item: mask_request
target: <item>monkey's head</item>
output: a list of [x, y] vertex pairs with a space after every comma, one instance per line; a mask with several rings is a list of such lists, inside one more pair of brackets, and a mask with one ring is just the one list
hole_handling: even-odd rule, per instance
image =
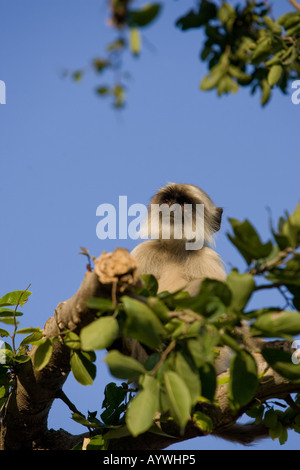
[[204, 244], [213, 243], [212, 235], [220, 229], [223, 209], [216, 206], [207, 194], [195, 185], [187, 184], [183, 184], [169, 183], [158, 191], [153, 197], [150, 202], [148, 210], [148, 234], [153, 238], [167, 240], [182, 240], [184, 242], [202, 238]]

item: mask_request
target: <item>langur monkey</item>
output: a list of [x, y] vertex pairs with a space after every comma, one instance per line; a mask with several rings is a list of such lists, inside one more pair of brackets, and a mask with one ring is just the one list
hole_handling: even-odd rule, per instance
[[[143, 242], [133, 249], [132, 254], [138, 262], [138, 274], [153, 274], [158, 281], [158, 288], [159, 292], [165, 291], [174, 292], [181, 289], [188, 291], [192, 296], [198, 292], [202, 280], [207, 277], [225, 282], [226, 276], [222, 260], [213, 248], [213, 236], [220, 228], [223, 209], [216, 206], [205, 192], [193, 184], [181, 184], [169, 183], [158, 191], [151, 200], [148, 210], [148, 217], [144, 226], [140, 232], [144, 235], [151, 235], [153, 239]], [[235, 424], [227, 429], [214, 433], [218, 436], [229, 441], [247, 444], [268, 436], [268, 429], [263, 425], [251, 424], [245, 425]], [[220, 348], [220, 354], [215, 364], [217, 374], [227, 370], [233, 353], [227, 346]], [[169, 211], [167, 220], [162, 216], [151, 225], [153, 215], [151, 208], [164, 205]], [[202, 224], [197, 223], [197, 205], [204, 206], [204, 211], [199, 213], [203, 216]], [[189, 226], [187, 228], [183, 210], [186, 205], [190, 210]], [[163, 237], [165, 223], [169, 224], [170, 228], [169, 237]], [[177, 220], [173, 212], [175, 206], [182, 209], [177, 214]], [[175, 235], [180, 221], [183, 223]]]
[[[164, 291], [174, 292], [183, 288], [193, 295], [198, 292], [201, 281], [206, 277], [224, 281], [226, 276], [222, 261], [219, 256], [213, 248], [213, 236], [220, 228], [223, 209], [216, 206], [205, 192], [193, 184], [180, 184], [170, 183], [158, 191], [151, 200], [148, 210], [148, 217], [145, 224], [141, 231], [143, 235], [149, 235], [152, 239], [144, 242], [133, 249], [132, 254], [139, 263], [138, 274], [153, 274], [158, 281], [159, 292]], [[159, 216], [164, 208], [168, 217], [162, 216], [153, 220], [153, 208], [157, 209]], [[164, 230], [166, 224], [170, 224], [170, 230]], [[163, 237], [164, 231], [168, 236]]]
[[[149, 235], [154, 238], [138, 245], [131, 254], [138, 262], [138, 275], [151, 274], [155, 276], [158, 282], [158, 292], [164, 291], [175, 292], [182, 289], [193, 295], [198, 293], [202, 279], [209, 278], [225, 281], [226, 275], [221, 258], [211, 246], [213, 242], [213, 236], [220, 228], [223, 209], [216, 206], [205, 192], [196, 186], [189, 184], [180, 184], [170, 183], [158, 191], [151, 200], [148, 209], [148, 217], [140, 232], [144, 235]], [[222, 348], [222, 352], [217, 359], [215, 365], [218, 374], [227, 370], [231, 356], [230, 348]], [[165, 207], [167, 217], [157, 217], [153, 224], [154, 208], [160, 210]], [[200, 217], [197, 218], [197, 205], [201, 208]], [[189, 212], [183, 211], [187, 206], [190, 210]], [[177, 221], [174, 214], [177, 208]], [[164, 230], [168, 224], [168, 230]]]

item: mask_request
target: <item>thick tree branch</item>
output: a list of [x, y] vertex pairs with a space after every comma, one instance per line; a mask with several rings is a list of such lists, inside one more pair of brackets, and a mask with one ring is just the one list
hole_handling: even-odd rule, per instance
[[[5, 449], [29, 449], [40, 446], [38, 441], [43, 440], [42, 448], [44, 448], [45, 438], [47, 434], [47, 418], [53, 402], [66, 380], [70, 370], [69, 358], [70, 350], [62, 342], [56, 341], [53, 345], [52, 357], [46, 367], [39, 372], [33, 367], [32, 360], [21, 365], [16, 377], [14, 386], [11, 391], [8, 401], [2, 413], [1, 421], [0, 448]], [[96, 261], [95, 272], [87, 272], [79, 289], [70, 299], [58, 305], [53, 316], [46, 321], [43, 332], [45, 337], [57, 337], [65, 330], [78, 330], [95, 319], [95, 310], [88, 308], [86, 304], [87, 300], [92, 297], [111, 297], [112, 280], [122, 292], [138, 279], [132, 274], [135, 263], [126, 250], [116, 249], [113, 254], [104, 253]], [[32, 359], [36, 349], [34, 345], [29, 353]], [[130, 340], [127, 345], [127, 353], [130, 354]], [[103, 277], [103, 264], [107, 275]], [[135, 349], [138, 349], [138, 345], [134, 344]]]

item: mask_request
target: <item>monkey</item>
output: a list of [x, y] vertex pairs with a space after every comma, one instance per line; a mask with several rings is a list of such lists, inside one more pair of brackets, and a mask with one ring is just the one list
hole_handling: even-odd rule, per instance
[[[142, 242], [133, 249], [131, 255], [138, 261], [138, 275], [151, 274], [155, 276], [158, 282], [158, 292], [166, 291], [173, 293], [182, 289], [188, 292], [192, 296], [197, 294], [203, 279], [209, 278], [221, 281], [226, 281], [226, 274], [223, 261], [214, 249], [213, 235], [220, 230], [223, 208], [216, 206], [206, 192], [193, 184], [184, 184], [170, 183], [163, 187], [152, 197], [148, 209], [148, 215], [144, 225], [141, 230], [142, 235], [151, 235], [152, 239]], [[229, 441], [247, 445], [268, 436], [268, 429], [262, 424], [258, 425], [250, 423], [246, 425], [241, 425], [236, 423], [226, 429], [218, 430], [213, 435]], [[215, 362], [216, 375], [218, 375], [228, 369], [233, 352], [226, 346], [219, 348], [220, 355]], [[158, 215], [153, 223], [153, 207], [157, 208], [156, 217]], [[197, 223], [199, 212], [202, 217], [203, 224]], [[162, 206], [166, 211], [164, 215], [158, 211]], [[164, 230], [166, 223], [169, 230], [165, 230], [168, 236], [164, 237]], [[204, 207], [204, 211], [196, 212], [199, 206]], [[188, 228], [184, 215], [188, 214]], [[185, 205], [190, 211], [184, 212]], [[168, 218], [164, 217], [167, 212]]]
[[[182, 289], [186, 291], [191, 295], [196, 295], [204, 278], [211, 278], [225, 282], [226, 274], [222, 260], [213, 248], [213, 234], [220, 230], [223, 209], [216, 206], [206, 192], [193, 184], [182, 184], [170, 183], [163, 187], [152, 197], [148, 209], [148, 218], [141, 231], [142, 235], [150, 235], [155, 238], [144, 242], [136, 246], [130, 254], [138, 261], [138, 275], [145, 274], [151, 274], [155, 276], [158, 282], [158, 292], [167, 291], [172, 293]], [[232, 353], [228, 348], [223, 348], [216, 361], [215, 366], [218, 374], [227, 370]], [[169, 217], [156, 218], [153, 223], [152, 207], [161, 208], [165, 206], [166, 212]], [[196, 205], [204, 206], [204, 211], [199, 215], [202, 215], [202, 225], [197, 218]], [[190, 219], [185, 220], [183, 209], [186, 205], [190, 207]], [[168, 237], [163, 238], [164, 224], [170, 224], [170, 229], [167, 233]], [[173, 214], [177, 208], [178, 238], [175, 238], [176, 218]], [[197, 235], [201, 244], [195, 242]], [[189, 226], [185, 227], [186, 222]]]
[[[138, 274], [151, 274], [155, 276], [158, 282], [159, 292], [168, 291], [172, 293], [183, 288], [192, 295], [196, 294], [203, 279], [207, 277], [218, 280], [225, 281], [226, 273], [221, 259], [214, 249], [213, 234], [220, 230], [223, 209], [216, 206], [206, 192], [192, 184], [182, 184], [170, 183], [163, 187], [152, 197], [148, 209], [148, 217], [145, 225], [140, 232], [144, 235], [150, 234], [152, 238], [136, 246], [131, 253], [139, 263]], [[169, 219], [162, 217], [158, 220], [153, 221], [153, 207], [160, 208], [165, 208]], [[170, 224], [169, 237], [162, 237], [166, 222]], [[196, 207], [201, 205], [204, 210], [200, 215]], [[188, 228], [186, 224], [186, 214], [188, 219]], [[186, 207], [189, 211], [183, 212]]]

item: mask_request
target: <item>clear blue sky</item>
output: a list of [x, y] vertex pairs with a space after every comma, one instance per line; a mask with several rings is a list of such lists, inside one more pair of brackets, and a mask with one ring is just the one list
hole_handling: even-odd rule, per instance
[[[130, 72], [127, 108], [121, 112], [114, 111], [108, 102], [96, 96], [93, 89], [107, 80], [89, 73], [80, 84], [61, 77], [64, 69], [74, 70], [88, 65], [94, 57], [101, 56], [107, 43], [114, 38], [114, 33], [105, 26], [107, 15], [106, 2], [99, 0], [13, 0], [1, 0], [0, 54], [0, 79], [5, 81], [7, 88], [7, 105], [0, 105], [0, 204], [1, 230], [0, 234], [1, 294], [17, 289], [24, 289], [30, 282], [33, 295], [24, 309], [23, 326], [43, 326], [59, 302], [71, 297], [79, 286], [85, 271], [85, 259], [78, 255], [80, 246], [85, 246], [96, 256], [120, 246], [132, 249], [136, 243], [131, 240], [98, 240], [96, 236], [96, 207], [102, 203], [117, 204], [119, 195], [128, 195], [128, 203], [147, 203], [154, 192], [169, 181], [193, 183], [205, 189], [217, 204], [224, 207], [224, 225], [217, 239], [217, 249], [227, 265], [245, 269], [243, 261], [230, 244], [226, 236], [229, 226], [227, 218], [250, 219], [259, 230], [265, 240], [268, 236], [268, 206], [275, 220], [287, 209], [291, 213], [299, 200], [299, 137], [300, 105], [292, 105], [290, 94], [275, 93], [269, 105], [262, 110], [257, 94], [252, 98], [247, 90], [220, 99], [213, 93], [199, 92], [199, 82], [207, 67], [198, 60], [201, 38], [198, 31], [183, 33], [174, 27], [175, 20], [189, 8], [193, 2], [166, 1], [162, 17], [144, 32], [147, 43], [139, 59], [126, 56], [123, 67]], [[105, 364], [100, 363], [94, 388], [78, 386], [71, 377], [64, 388], [67, 395], [83, 412], [99, 410], [103, 399], [103, 388], [109, 379]], [[48, 425], [77, 433], [85, 432], [85, 428], [72, 422], [69, 411], [64, 404], [55, 403]], [[176, 449], [241, 448], [211, 437], [201, 438], [177, 445]], [[275, 16], [291, 9], [287, 0], [279, 0], [275, 6]], [[292, 433], [285, 449], [299, 448], [300, 436]], [[279, 444], [270, 440], [253, 448], [280, 449]], [[273, 299], [260, 297], [267, 302]]]

